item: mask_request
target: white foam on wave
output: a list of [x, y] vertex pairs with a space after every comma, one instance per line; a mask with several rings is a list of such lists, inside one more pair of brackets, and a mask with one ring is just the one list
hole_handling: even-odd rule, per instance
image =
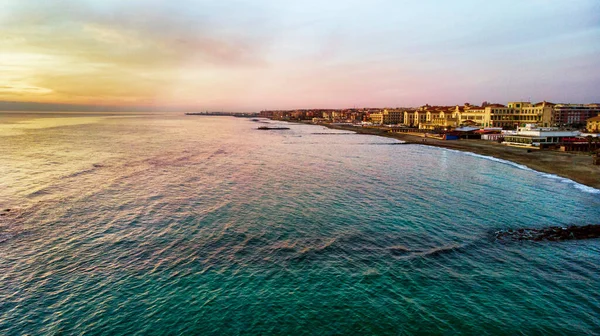
[[598, 189], [581, 184], [570, 179], [566, 178], [553, 174], [546, 173], [537, 171], [526, 166], [521, 164], [516, 163], [511, 161], [483, 155], [470, 152], [465, 152], [457, 150], [451, 149], [444, 149], [446, 150], [480, 158], [505, 164], [524, 170], [529, 171], [535, 172], [537, 174], [546, 178], [553, 179], [557, 180], [563, 183], [571, 184], [575, 188], [579, 190], [587, 193], [596, 194], [600, 194], [600, 189]]

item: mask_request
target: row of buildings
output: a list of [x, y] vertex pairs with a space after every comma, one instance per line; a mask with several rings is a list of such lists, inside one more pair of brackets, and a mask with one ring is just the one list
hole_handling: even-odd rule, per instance
[[434, 106], [426, 105], [411, 111], [405, 111], [401, 116], [395, 111], [384, 111], [372, 118], [373, 124], [385, 124], [388, 120], [411, 127], [422, 129], [454, 128], [459, 126], [498, 127], [505, 129], [515, 129], [522, 124], [536, 124], [542, 127], [565, 127], [584, 128], [587, 120], [600, 114], [600, 104], [554, 104], [546, 101], [533, 104], [529, 102], [510, 102], [506, 105], [496, 104], [491, 104], [484, 106], [475, 106], [467, 103], [461, 106]]
[[525, 124], [535, 124], [541, 127], [561, 127], [584, 128], [587, 120], [600, 115], [600, 104], [555, 104], [543, 101], [538, 103], [524, 102], [510, 102], [506, 105], [483, 103], [481, 107], [466, 103], [462, 105], [450, 106], [437, 106], [425, 105], [418, 108], [390, 108], [376, 109], [370, 108], [333, 110], [335, 109], [321, 109], [282, 111], [261, 111], [259, 116], [281, 120], [311, 120], [315, 122], [371, 123], [375, 125], [402, 125], [408, 127], [428, 130], [456, 128], [462, 126], [472, 126], [486, 128], [493, 127], [507, 129], [514, 129]]

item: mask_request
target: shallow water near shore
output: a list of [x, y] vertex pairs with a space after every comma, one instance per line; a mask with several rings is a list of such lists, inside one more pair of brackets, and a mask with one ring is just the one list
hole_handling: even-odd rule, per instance
[[[597, 190], [567, 180], [477, 155], [419, 145], [396, 145], [393, 139], [347, 133], [312, 125], [286, 124], [291, 130], [259, 131], [260, 124], [244, 118], [186, 116], [178, 114], [160, 114], [112, 116], [92, 115], [0, 114], [0, 205], [0, 329], [5, 335], [78, 333], [124, 335], [143, 334], [401, 334], [459, 332], [470, 334], [594, 334], [600, 324], [600, 240], [502, 243], [492, 240], [491, 233], [497, 229], [596, 224], [600, 216], [600, 197]], [[44, 118], [67, 118], [50, 122]], [[39, 123], [50, 127], [26, 126]]]

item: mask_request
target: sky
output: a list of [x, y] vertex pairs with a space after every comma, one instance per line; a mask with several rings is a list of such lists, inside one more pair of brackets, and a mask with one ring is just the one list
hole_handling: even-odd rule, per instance
[[547, 101], [567, 103], [600, 103], [600, 1], [596, 0], [453, 0], [309, 0], [297, 1], [275, 0], [53, 0], [1, 0], [0, 5], [0, 101], [119, 106], [145, 106], [205, 110], [254, 111], [272, 109], [418, 106], [426, 104], [453, 105], [469, 102]]

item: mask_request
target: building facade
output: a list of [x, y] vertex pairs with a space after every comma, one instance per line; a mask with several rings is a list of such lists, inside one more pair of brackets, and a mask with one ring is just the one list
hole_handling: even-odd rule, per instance
[[404, 124], [404, 112], [398, 110], [386, 109], [380, 112], [370, 114], [371, 122], [376, 125], [391, 124]]
[[580, 131], [565, 131], [555, 127], [539, 127], [535, 124], [528, 124], [523, 127], [518, 127], [516, 132], [514, 131], [507, 131], [513, 133], [504, 133], [504, 143], [513, 145], [530, 146], [537, 146], [551, 144], [557, 144], [563, 142], [563, 140], [573, 138], [580, 135]]
[[490, 127], [501, 127], [507, 129], [514, 129], [525, 124], [535, 123], [542, 127], [549, 127], [554, 125], [553, 104], [546, 102], [542, 102], [535, 104], [528, 102], [511, 102], [507, 105], [495, 104], [486, 105], [485, 107], [474, 106], [466, 103], [462, 106], [432, 106], [426, 105], [413, 112], [405, 112], [404, 118], [405, 124], [423, 129], [429, 129], [467, 126]]
[[554, 104], [546, 102], [542, 102], [535, 104], [528, 102], [509, 102], [507, 106], [501, 107], [497, 105], [485, 107], [485, 113], [483, 123], [483, 127], [501, 127], [505, 129], [515, 129], [523, 124], [536, 124], [542, 127], [549, 127], [554, 125], [553, 108]]
[[558, 104], [554, 106], [554, 119], [557, 126], [572, 126], [576, 127], [585, 125], [587, 120], [596, 116], [600, 114], [600, 104]]
[[595, 133], [600, 133], [600, 115], [598, 115], [598, 116], [587, 119], [586, 124], [586, 128], [588, 132]]

